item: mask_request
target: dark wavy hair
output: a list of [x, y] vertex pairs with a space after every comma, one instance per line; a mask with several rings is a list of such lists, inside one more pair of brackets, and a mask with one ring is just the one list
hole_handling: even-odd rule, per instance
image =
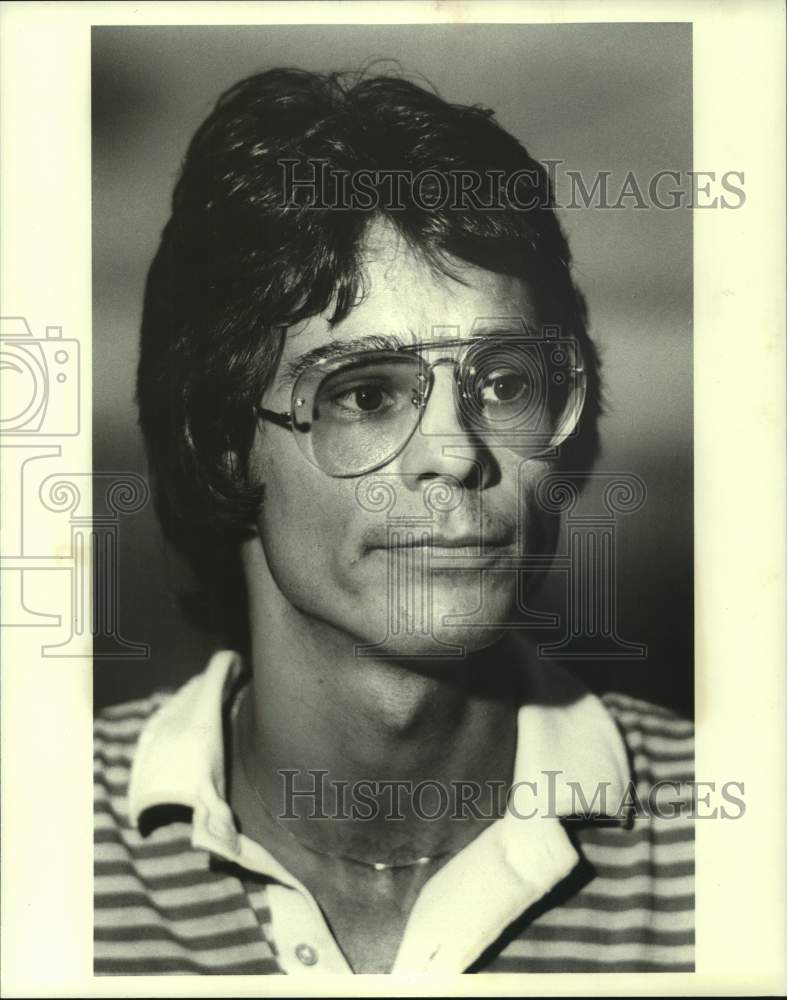
[[[581, 342], [588, 370], [589, 394], [579, 435], [564, 444], [560, 460], [568, 468], [587, 468], [595, 457], [600, 399], [598, 360], [587, 333], [585, 301], [572, 280], [569, 246], [557, 219], [547, 172], [485, 107], [450, 104], [420, 85], [400, 77], [276, 69], [247, 78], [225, 92], [191, 141], [173, 197], [172, 212], [147, 278], [136, 395], [159, 517], [166, 536], [197, 572], [202, 600], [188, 603], [194, 617], [209, 629], [223, 628], [229, 640], [241, 646], [246, 620], [237, 544], [248, 534], [263, 496], [247, 476], [247, 460], [255, 428], [253, 409], [277, 368], [287, 327], [335, 304], [331, 322], [341, 321], [363, 290], [362, 242], [371, 218], [386, 217], [404, 239], [436, 268], [450, 273], [450, 257], [527, 279], [543, 319]], [[518, 175], [514, 186], [501, 185], [494, 203], [427, 206], [404, 185], [398, 205], [381, 189], [373, 209], [321, 207], [336, 203], [336, 177], [363, 170], [382, 177], [392, 171]], [[285, 189], [284, 161], [330, 167], [316, 173], [317, 201]]]

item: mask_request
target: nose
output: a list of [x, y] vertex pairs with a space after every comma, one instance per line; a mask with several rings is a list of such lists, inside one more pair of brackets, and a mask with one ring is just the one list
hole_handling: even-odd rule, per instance
[[463, 424], [457, 411], [455, 381], [455, 363], [439, 363], [433, 367], [433, 383], [418, 427], [399, 458], [400, 470], [414, 489], [425, 480], [440, 478], [455, 480], [466, 486], [483, 486], [489, 478], [489, 457], [482, 444]]

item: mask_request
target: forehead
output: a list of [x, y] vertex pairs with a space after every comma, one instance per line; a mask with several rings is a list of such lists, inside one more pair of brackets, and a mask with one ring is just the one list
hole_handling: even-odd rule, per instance
[[341, 322], [331, 326], [332, 307], [289, 329], [282, 361], [288, 361], [332, 341], [348, 341], [376, 335], [398, 337], [405, 342], [476, 336], [484, 326], [499, 325], [480, 321], [521, 320], [533, 327], [536, 322], [535, 300], [524, 280], [495, 273], [454, 258], [448, 258], [453, 277], [436, 271], [424, 257], [411, 249], [390, 224], [376, 222], [370, 227], [362, 256], [364, 296]]

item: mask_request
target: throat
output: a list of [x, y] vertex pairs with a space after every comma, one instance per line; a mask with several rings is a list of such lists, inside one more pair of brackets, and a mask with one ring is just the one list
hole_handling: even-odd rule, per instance
[[517, 705], [508, 685], [435, 677], [434, 670], [419, 672], [387, 663], [383, 669], [365, 671], [349, 693], [340, 689], [351, 680], [346, 676], [324, 685], [325, 695], [315, 700], [304, 692], [286, 711], [270, 712], [272, 702], [259, 670], [240, 703], [234, 722], [237, 768], [248, 787], [246, 825], [267, 836], [273, 835], [287, 854], [311, 855], [316, 863], [330, 857], [356, 868], [363, 865], [378, 872], [429, 869], [461, 848], [502, 814], [512, 778], [517, 736]]
[[[255, 667], [250, 750], [283, 767], [328, 768], [336, 778], [352, 781], [381, 778], [431, 779], [449, 775], [472, 778], [491, 769], [498, 778], [509, 762], [506, 743], [514, 743], [518, 700], [508, 657], [499, 655], [444, 662], [374, 660], [352, 656], [343, 661], [291, 664], [291, 671], [274, 671]], [[297, 677], [297, 692], [287, 681]]]
[[453, 666], [454, 677], [448, 670], [441, 674], [389, 662], [382, 662], [353, 665], [351, 683], [353, 693], [347, 691], [349, 684], [342, 682], [343, 703], [351, 710], [356, 723], [365, 732], [374, 734], [375, 740], [385, 742], [385, 752], [390, 753], [397, 744], [403, 746], [409, 743], [422, 744], [453, 732], [460, 726], [467, 713], [472, 696], [466, 677], [455, 676], [463, 669]]

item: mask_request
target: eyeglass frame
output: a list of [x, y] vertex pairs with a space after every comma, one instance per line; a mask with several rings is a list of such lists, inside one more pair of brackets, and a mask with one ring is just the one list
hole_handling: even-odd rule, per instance
[[[295, 409], [298, 386], [307, 373], [340, 362], [338, 371], [344, 363], [351, 364], [361, 358], [392, 355], [415, 354], [428, 373], [428, 378], [424, 378], [425, 388], [419, 394], [419, 400], [411, 400], [419, 412], [411, 430], [394, 452], [381, 461], [360, 471], [333, 474], [322, 467], [314, 455], [310, 456], [301, 448], [309, 461], [331, 478], [356, 478], [384, 467], [396, 458], [408, 445], [421, 423], [434, 386], [434, 368], [448, 363], [455, 367], [454, 384], [456, 389], [463, 391], [459, 373], [463, 371], [467, 355], [474, 346], [497, 341], [512, 341], [539, 344], [551, 343], [557, 346], [567, 342], [507, 334], [498, 337], [488, 335], [474, 337], [427, 341], [403, 345], [390, 349], [369, 349], [347, 354], [340, 358], [327, 358], [317, 360], [298, 375], [291, 390], [291, 410], [276, 411], [255, 404], [254, 412], [257, 417], [290, 431], [305, 438], [311, 434], [311, 430], [302, 431], [297, 427]], [[567, 366], [567, 371], [580, 378], [580, 397], [572, 430], [562, 436], [557, 435], [559, 440], [529, 458], [542, 457], [562, 444], [579, 424], [586, 397], [586, 370], [578, 342], [572, 338], [572, 343], [577, 351], [579, 364]], [[465, 348], [458, 357], [442, 358], [430, 363], [419, 352], [437, 348]], [[567, 417], [562, 424], [569, 422]], [[478, 435], [477, 431], [469, 431]]]

